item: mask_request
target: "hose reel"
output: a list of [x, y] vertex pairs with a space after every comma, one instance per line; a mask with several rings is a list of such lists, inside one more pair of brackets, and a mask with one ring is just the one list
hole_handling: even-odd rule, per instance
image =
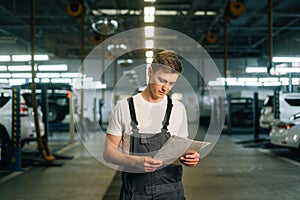
[[228, 3], [228, 5], [227, 10], [230, 18], [236, 18], [243, 14], [245, 11], [245, 5], [244, 0], [230, 0]]
[[213, 44], [216, 43], [216, 42], [218, 38], [218, 37], [217, 33], [208, 32], [206, 35], [206, 40], [209, 44]]
[[67, 13], [72, 16], [75, 17], [77, 17], [83, 14], [84, 8], [82, 1], [78, 0], [72, 0], [68, 2], [67, 9]]
[[95, 45], [97, 45], [101, 43], [105, 40], [105, 37], [102, 35], [95, 33], [93, 36], [92, 40]]

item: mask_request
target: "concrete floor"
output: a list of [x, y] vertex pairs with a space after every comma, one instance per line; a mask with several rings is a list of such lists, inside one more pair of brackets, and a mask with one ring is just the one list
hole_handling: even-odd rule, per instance
[[[209, 200], [227, 200], [254, 199], [265, 200], [273, 199], [280, 200], [295, 199], [300, 199], [300, 164], [298, 159], [291, 160], [276, 153], [276, 149], [246, 148], [234, 142], [247, 138], [247, 136], [227, 135], [223, 134], [212, 152], [202, 160], [198, 166], [194, 168], [184, 167], [184, 175], [183, 179], [185, 190], [187, 200], [196, 200], [200, 199]], [[71, 145], [60, 141], [60, 144], [54, 143], [56, 148], [64, 146], [65, 148], [60, 151], [63, 155], [71, 155], [75, 158], [67, 160], [59, 160], [58, 163], [63, 163], [63, 166], [46, 166], [37, 164], [26, 167], [23, 172], [16, 172], [5, 176], [0, 179], [0, 200], [65, 200], [69, 199], [76, 200], [113, 200], [118, 199], [120, 184], [120, 173], [112, 169], [105, 166], [91, 156], [81, 144], [77, 141]]]

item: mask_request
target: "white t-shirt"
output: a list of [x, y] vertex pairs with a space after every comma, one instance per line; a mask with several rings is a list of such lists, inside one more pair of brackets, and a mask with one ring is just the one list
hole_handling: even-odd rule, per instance
[[[138, 128], [140, 133], [160, 133], [163, 126], [162, 123], [166, 112], [167, 104], [167, 96], [164, 97], [163, 100], [157, 103], [148, 102], [142, 97], [141, 93], [136, 94], [138, 95], [133, 96], [133, 100], [137, 119], [138, 123]], [[131, 120], [128, 102], [127, 99], [123, 99], [118, 101], [116, 105], [113, 109], [110, 117], [109, 124], [107, 129], [107, 133], [115, 136], [119, 136], [130, 135], [132, 132], [132, 128], [130, 124]], [[169, 124], [167, 128], [171, 135], [175, 135], [187, 138], [188, 134], [187, 121], [186, 111], [184, 105], [180, 102], [176, 100], [172, 99], [172, 103], [173, 105], [170, 117]]]

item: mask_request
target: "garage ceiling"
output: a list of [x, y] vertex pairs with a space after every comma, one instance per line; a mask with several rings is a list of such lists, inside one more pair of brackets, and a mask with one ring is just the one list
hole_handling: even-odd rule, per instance
[[[156, 12], [154, 25], [175, 30], [185, 34], [191, 37], [203, 45], [212, 57], [222, 57], [224, 50], [224, 14], [229, 1], [227, 0], [157, 0], [153, 3], [146, 3], [142, 0], [84, 0], [83, 3], [86, 9], [86, 16], [84, 21], [85, 39], [85, 52], [89, 52], [96, 45], [93, 41], [95, 33], [90, 25], [97, 20], [107, 18], [116, 20], [119, 24], [118, 28], [114, 34], [131, 29], [145, 26], [144, 17], [144, 7], [148, 5], [156, 7]], [[73, 17], [67, 13], [67, 6], [70, 0], [35, 0], [35, 36], [36, 52], [47, 53], [52, 53], [54, 57], [65, 58], [76, 58], [80, 59], [81, 51], [81, 21], [80, 17]], [[251, 0], [239, 1], [237, 0], [233, 2], [243, 2], [245, 10], [240, 16], [227, 19], [227, 33], [228, 57], [239, 57], [247, 55], [249, 57], [259, 57], [267, 54], [268, 48], [268, 0]], [[28, 53], [30, 48], [30, 0], [1, 0], [0, 7], [0, 33], [1, 53], [10, 52]], [[299, 42], [300, 38], [294, 36], [299, 34], [300, 26], [300, 1], [292, 0], [272, 0], [273, 30], [273, 44], [291, 36], [295, 37], [294, 42]], [[216, 33], [217, 40], [209, 43], [205, 38], [208, 32]], [[169, 10], [168, 14], [158, 12], [164, 12]], [[196, 12], [201, 14], [196, 16]]]

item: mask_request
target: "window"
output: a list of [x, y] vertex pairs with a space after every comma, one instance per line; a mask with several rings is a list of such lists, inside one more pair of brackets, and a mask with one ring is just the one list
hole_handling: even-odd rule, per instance
[[300, 106], [300, 99], [285, 99], [286, 102], [291, 106]]

